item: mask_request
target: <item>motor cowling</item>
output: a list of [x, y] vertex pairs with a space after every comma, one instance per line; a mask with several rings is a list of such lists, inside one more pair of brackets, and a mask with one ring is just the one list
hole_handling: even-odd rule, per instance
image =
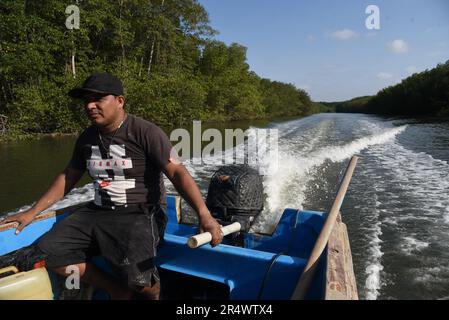
[[215, 172], [212, 177], [209, 186], [206, 200], [206, 204], [214, 218], [224, 223], [239, 222], [243, 228], [240, 230], [247, 233], [254, 220], [263, 210], [264, 199], [262, 178], [259, 174], [257, 170], [245, 165], [241, 166], [234, 165], [222, 167]]

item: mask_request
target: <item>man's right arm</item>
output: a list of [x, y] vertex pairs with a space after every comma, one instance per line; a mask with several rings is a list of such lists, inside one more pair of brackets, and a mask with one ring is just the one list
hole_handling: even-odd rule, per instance
[[26, 226], [33, 221], [34, 217], [64, 197], [76, 184], [81, 178], [84, 172], [83, 170], [79, 170], [74, 168], [69, 165], [63, 172], [59, 174], [46, 192], [33, 206], [33, 207], [27, 210], [8, 217], [0, 222], [0, 224], [3, 224], [11, 222], [18, 222], [19, 224], [16, 230], [16, 235]]

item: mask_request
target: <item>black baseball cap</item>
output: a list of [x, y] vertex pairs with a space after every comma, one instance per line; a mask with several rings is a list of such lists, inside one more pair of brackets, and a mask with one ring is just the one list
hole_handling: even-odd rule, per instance
[[73, 89], [69, 91], [68, 95], [74, 98], [83, 98], [86, 94], [93, 93], [97, 93], [107, 95], [123, 96], [124, 95], [122, 83], [118, 78], [113, 75], [109, 73], [93, 73], [90, 77], [86, 79], [82, 87]]

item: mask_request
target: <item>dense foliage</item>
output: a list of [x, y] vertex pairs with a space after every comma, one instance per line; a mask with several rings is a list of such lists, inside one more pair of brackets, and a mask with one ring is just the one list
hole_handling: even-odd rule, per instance
[[356, 112], [371, 113], [389, 115], [398, 115], [417, 116], [424, 115], [449, 116], [449, 60], [446, 63], [437, 65], [434, 69], [415, 74], [405, 79], [399, 84], [384, 89], [372, 97], [365, 97], [359, 98], [337, 105], [337, 111], [342, 112]]
[[88, 124], [79, 101], [73, 101], [66, 95], [70, 89], [81, 84], [89, 74], [99, 71], [113, 72], [124, 81], [128, 111], [166, 126], [187, 125], [192, 119], [225, 121], [229, 120], [304, 115], [314, 111], [308, 93], [291, 85], [259, 78], [246, 64], [246, 48], [237, 44], [227, 45], [213, 39], [215, 32], [209, 25], [207, 11], [195, 0], [85, 0], [79, 1], [80, 17], [80, 29], [67, 29], [66, 20], [72, 12], [66, 13], [66, 8], [76, 1], [48, 0], [35, 1], [15, 0], [1, 0], [0, 5], [0, 115], [7, 116], [11, 132], [26, 133], [76, 132]]
[[335, 108], [336, 112], [344, 112], [348, 111], [356, 113], [363, 113], [367, 103], [369, 102], [372, 97], [370, 96], [363, 96], [361, 97], [357, 97], [347, 101], [331, 103], [334, 108]]
[[326, 102], [313, 102], [313, 107], [312, 107], [314, 111], [313, 113], [319, 113], [317, 112], [326, 113], [332, 113], [336, 112], [336, 107], [335, 109], [334, 103]]

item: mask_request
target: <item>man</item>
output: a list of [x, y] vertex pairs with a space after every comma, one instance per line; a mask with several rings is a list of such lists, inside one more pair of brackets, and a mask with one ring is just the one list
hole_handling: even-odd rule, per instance
[[[223, 237], [220, 227], [208, 210], [194, 181], [184, 166], [179, 162], [166, 134], [155, 124], [126, 113], [124, 109], [125, 101], [121, 80], [108, 73], [97, 73], [89, 77], [81, 88], [73, 89], [68, 93], [71, 97], [84, 99], [84, 109], [93, 124], [79, 136], [69, 164], [32, 208], [5, 219], [1, 223], [18, 222], [17, 234], [34, 219], [36, 215], [58, 201], [74, 187], [86, 170], [94, 181], [95, 198], [93, 202], [78, 210], [59, 223], [40, 240], [38, 246], [47, 256], [46, 265], [59, 274], [68, 276], [67, 267], [74, 264], [79, 270], [82, 281], [107, 290], [113, 299], [129, 299], [136, 291], [152, 299], [158, 299], [160, 288], [158, 272], [153, 262], [159, 240], [163, 236], [166, 220], [165, 213], [162, 208], [165, 202], [165, 191], [162, 174], [166, 175], [181, 195], [198, 214], [201, 230], [212, 233], [212, 246], [218, 245]], [[127, 280], [127, 285], [123, 285], [99, 270], [89, 261], [91, 257], [99, 254], [103, 255]]]

